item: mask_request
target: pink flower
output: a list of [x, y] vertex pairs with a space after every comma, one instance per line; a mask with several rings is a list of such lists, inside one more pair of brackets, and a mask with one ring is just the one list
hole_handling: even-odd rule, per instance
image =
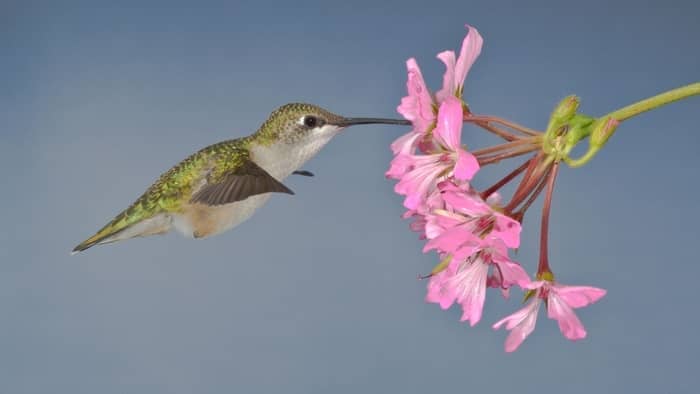
[[527, 337], [534, 330], [540, 303], [544, 300], [547, 306], [548, 318], [557, 320], [560, 330], [565, 337], [573, 341], [585, 338], [586, 334], [585, 328], [572, 309], [588, 306], [597, 301], [607, 293], [604, 289], [584, 286], [567, 286], [548, 281], [536, 281], [525, 287], [537, 291], [528, 305], [511, 315], [504, 318], [493, 325], [493, 329], [498, 329], [505, 323], [506, 329], [511, 331], [505, 342], [505, 351], [510, 352], [515, 351]]
[[446, 69], [443, 79], [443, 88], [435, 94], [438, 102], [444, 101], [447, 97], [452, 96], [461, 97], [463, 90], [464, 82], [471, 67], [480, 54], [483, 43], [483, 39], [475, 28], [466, 25], [468, 32], [463, 42], [459, 56], [455, 62], [455, 53], [452, 51], [444, 51], [436, 56], [446, 65]]
[[[481, 320], [487, 286], [494, 278], [499, 287], [506, 289], [515, 284], [525, 288], [530, 282], [529, 277], [522, 267], [508, 258], [507, 249], [503, 243], [497, 240], [493, 245], [484, 240], [475, 253], [462, 261], [454, 258], [445, 270], [432, 277], [428, 285], [428, 294], [425, 301], [439, 303], [442, 308], [446, 310], [455, 301], [461, 305], [463, 313], [460, 321], [469, 321], [472, 327]], [[494, 276], [490, 278], [488, 274], [491, 267], [494, 267]]]
[[[503, 241], [508, 248], [518, 248], [520, 243], [520, 237], [521, 227], [520, 223], [512, 218], [497, 211], [488, 203], [482, 199], [480, 195], [473, 190], [458, 186], [450, 182], [444, 182], [439, 186], [443, 194], [443, 199], [448, 207], [452, 208], [455, 213], [452, 218], [458, 219], [457, 225], [463, 226], [468, 229], [476, 236], [485, 236], [497, 238]], [[497, 200], [496, 196], [491, 200]]]
[[491, 243], [501, 242], [508, 248], [515, 248], [519, 246], [521, 226], [517, 221], [495, 210], [467, 185], [458, 186], [449, 181], [439, 183], [438, 188], [441, 192], [444, 209], [435, 209], [425, 216], [425, 223], [426, 238], [430, 241], [424, 246], [423, 252], [435, 249], [443, 253], [448, 253], [459, 259], [467, 257], [483, 246], [485, 240]]
[[406, 195], [405, 206], [410, 209], [415, 209], [440, 179], [453, 175], [458, 180], [470, 181], [479, 168], [479, 164], [475, 157], [463, 149], [460, 144], [462, 124], [462, 109], [461, 102], [455, 98], [450, 98], [440, 105], [437, 125], [434, 131], [434, 138], [441, 151], [426, 155], [400, 155], [395, 160], [397, 166], [410, 169], [401, 178], [395, 187], [395, 191], [399, 194]]
[[[439, 107], [449, 96], [461, 97], [464, 81], [469, 70], [480, 53], [483, 41], [478, 31], [474, 28], [467, 26], [468, 32], [463, 42], [459, 57], [456, 61], [454, 51], [444, 51], [437, 56], [447, 66], [443, 79], [443, 88], [436, 94], [437, 102], [432, 96], [425, 82], [418, 64], [414, 58], [408, 59], [406, 63], [408, 74], [406, 86], [408, 95], [403, 97], [397, 111], [413, 124], [414, 130], [396, 139], [390, 146], [395, 155], [413, 154], [418, 145], [426, 152], [431, 152], [434, 147], [431, 141], [425, 140], [436, 120], [435, 108]], [[386, 175], [390, 178], [399, 179], [409, 168], [397, 166], [392, 164], [392, 168]]]

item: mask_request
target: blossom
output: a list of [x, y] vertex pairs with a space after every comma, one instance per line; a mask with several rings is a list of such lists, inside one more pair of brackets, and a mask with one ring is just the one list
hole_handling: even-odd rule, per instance
[[[413, 130], [397, 139], [390, 145], [395, 156], [413, 154], [416, 147], [420, 145], [424, 152], [430, 152], [434, 147], [429, 140], [429, 134], [437, 118], [435, 110], [450, 96], [460, 97], [463, 90], [464, 81], [469, 70], [480, 53], [483, 41], [479, 33], [474, 27], [467, 26], [468, 32], [463, 42], [460, 53], [459, 58], [455, 60], [455, 53], [451, 51], [445, 51], [439, 54], [438, 58], [447, 66], [443, 79], [443, 88], [433, 97], [425, 82], [420, 69], [415, 59], [411, 58], [407, 60], [407, 96], [403, 97], [397, 111], [406, 119], [413, 123]], [[392, 162], [392, 167], [385, 176], [399, 180], [405, 172], [409, 171], [411, 167]]]
[[[496, 286], [506, 289], [514, 285], [525, 287], [530, 283], [529, 277], [519, 264], [509, 259], [506, 246], [498, 240], [482, 240], [471, 255], [463, 259], [453, 258], [447, 268], [430, 279], [426, 301], [440, 304], [443, 309], [448, 309], [455, 301], [462, 306], [463, 313], [460, 321], [469, 321], [472, 327], [481, 320], [485, 297], [486, 289], [491, 282], [491, 288]], [[493, 276], [488, 276], [491, 266], [494, 272]]]
[[534, 330], [540, 305], [543, 300], [547, 306], [547, 314], [550, 319], [557, 320], [560, 330], [566, 338], [573, 341], [585, 338], [587, 334], [583, 325], [574, 312], [573, 309], [587, 306], [597, 301], [607, 293], [604, 289], [585, 286], [569, 286], [550, 281], [535, 281], [525, 287], [535, 291], [533, 298], [525, 307], [497, 322], [493, 325], [493, 329], [498, 329], [505, 324], [506, 329], [511, 331], [505, 342], [505, 351], [511, 352], [517, 349], [520, 345]]
[[443, 88], [435, 94], [438, 101], [442, 101], [451, 96], [460, 96], [463, 91], [464, 82], [471, 67], [479, 55], [483, 44], [483, 39], [476, 29], [466, 24], [468, 31], [467, 35], [463, 41], [459, 56], [455, 61], [455, 53], [452, 51], [444, 51], [436, 56], [445, 64], [446, 68], [443, 78]]
[[410, 209], [415, 209], [427, 195], [432, 187], [442, 178], [446, 176], [454, 176], [457, 180], [469, 181], [479, 169], [478, 161], [473, 155], [461, 147], [462, 111], [461, 102], [455, 98], [449, 98], [442, 103], [439, 110], [437, 125], [434, 131], [434, 140], [441, 150], [435, 153], [424, 155], [400, 155], [395, 159], [402, 163], [403, 168], [411, 168], [402, 177], [395, 187], [395, 192], [407, 196], [404, 205]]
[[[458, 185], [453, 182], [446, 181], [440, 183], [437, 187], [441, 190], [443, 202], [449, 211], [438, 211], [434, 217], [429, 218], [428, 223], [432, 233], [436, 234], [444, 231], [449, 232], [456, 227], [460, 227], [461, 231], [468, 231], [477, 237], [486, 237], [497, 238], [504, 242], [508, 248], [519, 248], [521, 227], [519, 222], [497, 210], [496, 206], [500, 197], [496, 195], [489, 196], [486, 201], [468, 185]], [[434, 229], [441, 227], [442, 231]], [[435, 237], [427, 237], [431, 239]]]

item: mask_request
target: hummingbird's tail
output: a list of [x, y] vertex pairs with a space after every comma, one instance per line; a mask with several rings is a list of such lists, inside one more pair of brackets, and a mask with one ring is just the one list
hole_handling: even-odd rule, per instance
[[96, 245], [110, 243], [141, 236], [145, 236], [165, 233], [169, 231], [171, 227], [171, 217], [163, 212], [155, 215], [146, 216], [133, 207], [122, 212], [95, 234], [78, 245], [73, 249], [71, 254], [75, 254]]

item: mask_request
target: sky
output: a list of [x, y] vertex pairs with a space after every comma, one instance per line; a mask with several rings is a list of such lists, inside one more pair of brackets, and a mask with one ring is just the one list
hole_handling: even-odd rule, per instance
[[[555, 323], [541, 313], [536, 330], [513, 355], [503, 352], [504, 331], [492, 331], [491, 324], [520, 307], [520, 292], [507, 301], [489, 293], [482, 323], [473, 328], [459, 321], [461, 311], [424, 303], [426, 282], [415, 279], [436, 264], [436, 255], [421, 253], [422, 244], [401, 218], [401, 200], [384, 174], [391, 157], [388, 145], [407, 129], [390, 126], [353, 127], [342, 133], [304, 167], [317, 175], [286, 180], [297, 195], [275, 195], [248, 223], [215, 237], [193, 241], [175, 233], [98, 247], [72, 257], [68, 252], [138, 197], [163, 171], [203, 146], [252, 133], [275, 107], [294, 101], [312, 102], [342, 115], [397, 117], [395, 109], [405, 92], [405, 60], [415, 56], [430, 87], [439, 88], [443, 69], [435, 54], [461, 45], [465, 22], [477, 27], [485, 39], [484, 50], [468, 76], [464, 98], [475, 112], [497, 115], [542, 130], [555, 103], [570, 93], [582, 97], [581, 112], [598, 116], [638, 100], [700, 79], [700, 3], [692, 1], [401, 1], [353, 2], [165, 2], [0, 2], [0, 220], [0, 393], [294, 393], [559, 392], [692, 393], [698, 386], [698, 247], [699, 98], [673, 104], [625, 122], [602, 152], [584, 168], [561, 170], [553, 201], [550, 238], [552, 267], [561, 283], [602, 287], [609, 291], [599, 303], [578, 312], [588, 331], [587, 339], [572, 344], [561, 336]], [[532, 273], [537, 263], [539, 210], [537, 204], [525, 219], [521, 249], [515, 257]], [[470, 146], [485, 146], [496, 141], [479, 130], [465, 126], [463, 140]], [[475, 183], [483, 188], [512, 164], [486, 170]]]

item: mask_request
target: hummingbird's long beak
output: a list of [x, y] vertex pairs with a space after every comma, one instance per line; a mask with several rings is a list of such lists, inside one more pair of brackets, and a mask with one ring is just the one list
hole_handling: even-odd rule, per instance
[[335, 125], [342, 127], [346, 127], [355, 125], [370, 124], [380, 124], [403, 125], [411, 125], [411, 122], [407, 120], [392, 119], [382, 118], [343, 118]]

